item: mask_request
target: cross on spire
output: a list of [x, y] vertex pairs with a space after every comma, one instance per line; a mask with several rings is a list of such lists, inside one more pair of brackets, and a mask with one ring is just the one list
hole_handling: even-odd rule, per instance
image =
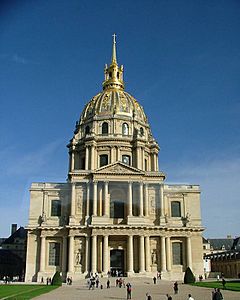
[[113, 36], [113, 43], [112, 58], [112, 64], [117, 64], [116, 49], [116, 34], [115, 33], [111, 36]]

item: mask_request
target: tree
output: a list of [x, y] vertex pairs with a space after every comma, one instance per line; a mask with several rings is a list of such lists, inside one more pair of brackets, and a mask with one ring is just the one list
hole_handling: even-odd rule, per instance
[[53, 277], [52, 280], [52, 285], [59, 286], [63, 285], [62, 284], [62, 279], [59, 271], [56, 271], [56, 272]]
[[195, 278], [193, 273], [191, 269], [189, 268], [191, 267], [187, 267], [184, 277], [184, 283], [187, 284], [191, 283], [195, 283]]

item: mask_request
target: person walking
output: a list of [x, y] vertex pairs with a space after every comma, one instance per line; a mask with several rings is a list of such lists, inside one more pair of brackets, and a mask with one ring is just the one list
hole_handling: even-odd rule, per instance
[[156, 277], [154, 275], [153, 279], [153, 283], [156, 284]]
[[146, 293], [146, 300], [152, 300], [152, 296], [148, 293]]
[[107, 288], [110, 288], [110, 280], [108, 278], [107, 283]]
[[172, 297], [168, 294], [166, 294], [167, 300], [172, 300]]
[[127, 299], [131, 299], [132, 297], [132, 288], [130, 283], [129, 282], [126, 284], [127, 290]]
[[194, 300], [194, 298], [190, 295], [192, 294], [188, 294], [188, 300]]
[[178, 294], [178, 282], [176, 282], [178, 281], [174, 282], [174, 287], [173, 285], [174, 293], [177, 294]]

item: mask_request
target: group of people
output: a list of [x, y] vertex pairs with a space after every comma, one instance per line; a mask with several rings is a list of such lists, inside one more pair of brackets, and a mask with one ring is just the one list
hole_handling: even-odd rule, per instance
[[122, 288], [121, 287], [123, 286], [125, 289], [125, 280], [120, 277], [121, 278], [117, 278], [116, 281], [116, 287]]
[[222, 300], [223, 298], [223, 296], [219, 288], [216, 289], [215, 287], [214, 290], [212, 292], [212, 300]]

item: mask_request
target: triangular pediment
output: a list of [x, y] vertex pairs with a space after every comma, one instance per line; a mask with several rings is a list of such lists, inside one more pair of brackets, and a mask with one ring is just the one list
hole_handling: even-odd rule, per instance
[[115, 162], [115, 163], [104, 166], [98, 169], [93, 173], [98, 174], [120, 174], [124, 175], [127, 174], [136, 175], [140, 175], [144, 174], [144, 172], [136, 168], [130, 166], [121, 162]]

